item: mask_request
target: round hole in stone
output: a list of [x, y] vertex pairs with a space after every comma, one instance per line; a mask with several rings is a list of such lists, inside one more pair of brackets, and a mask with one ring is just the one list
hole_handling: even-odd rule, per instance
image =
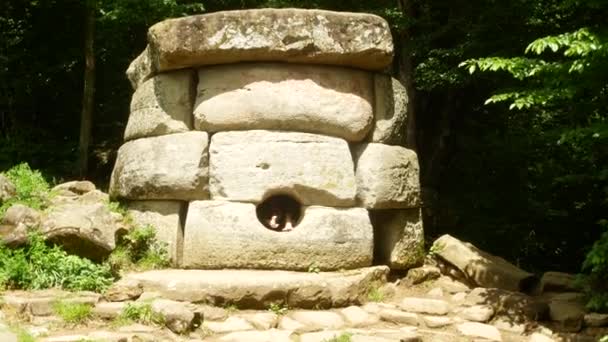
[[284, 232], [293, 230], [299, 223], [302, 215], [301, 208], [301, 204], [296, 199], [291, 196], [283, 194], [278, 194], [269, 197], [255, 207], [258, 220], [267, 228], [276, 231]]

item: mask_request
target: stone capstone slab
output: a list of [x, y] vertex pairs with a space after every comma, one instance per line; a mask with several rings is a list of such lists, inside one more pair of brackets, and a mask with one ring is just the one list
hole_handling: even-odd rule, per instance
[[158, 72], [195, 66], [221, 64], [248, 61], [274, 61], [300, 63], [340, 65], [373, 70], [379, 70], [391, 64], [393, 53], [392, 37], [388, 23], [380, 17], [371, 14], [336, 12], [320, 10], [290, 9], [258, 9], [254, 10], [226, 11], [166, 20], [152, 26], [148, 32], [149, 49], [153, 67]]
[[171, 260], [174, 265], [177, 265], [181, 256], [181, 247], [183, 244], [183, 229], [180, 214], [186, 211], [187, 203], [178, 201], [132, 201], [128, 203], [128, 212], [135, 224], [142, 227], [149, 226], [154, 227], [156, 234], [156, 239], [160, 242], [165, 244]]
[[409, 98], [405, 87], [396, 79], [387, 74], [376, 73], [374, 76], [374, 91], [375, 95], [374, 108], [374, 122], [372, 130], [366, 140], [371, 142], [395, 145], [405, 146], [407, 139], [407, 127]]
[[218, 306], [230, 303], [241, 309], [255, 308], [260, 309], [267, 309], [272, 303], [283, 302], [291, 308], [342, 307], [361, 304], [366, 301], [369, 289], [373, 284], [384, 283], [389, 270], [385, 265], [340, 272], [319, 272], [321, 273], [261, 270], [159, 270], [127, 274], [125, 278], [137, 280], [145, 291], [155, 291], [161, 293], [163, 298], [198, 303], [203, 302]]
[[355, 156], [357, 189], [357, 198], [361, 205], [369, 209], [382, 209], [415, 208], [421, 206], [418, 157], [415, 152], [403, 147], [373, 143], [353, 145], [353, 155]]
[[373, 116], [373, 92], [372, 73], [345, 68], [322, 66], [258, 63], [214, 66], [200, 69], [196, 103], [194, 111], [195, 129], [209, 132], [258, 129], [296, 131], [322, 134], [343, 138], [350, 141], [359, 141], [363, 139], [371, 127]]
[[191, 200], [208, 198], [208, 135], [204, 132], [188, 132], [155, 137], [139, 139], [127, 142], [120, 147], [110, 183], [110, 195], [117, 198], [152, 200]]
[[370, 211], [370, 216], [372, 224], [374, 228], [375, 244], [374, 254], [378, 261], [389, 266], [392, 269], [409, 269], [421, 265], [423, 262], [425, 254], [424, 247], [424, 234], [420, 209], [391, 209], [387, 210], [374, 210]]
[[356, 186], [353, 162], [346, 141], [337, 138], [305, 133], [277, 132], [255, 130], [240, 132], [222, 132], [214, 134], [211, 139], [209, 176], [211, 199], [259, 203], [269, 195], [280, 193], [292, 195], [303, 205], [316, 205], [346, 207], [355, 205]]
[[189, 206], [184, 235], [184, 249], [182, 266], [186, 268], [241, 268], [307, 270], [312, 266], [325, 270], [349, 269], [371, 265], [373, 253], [373, 232], [367, 211], [361, 208], [340, 209], [316, 206], [303, 207], [301, 222], [291, 231], [276, 231], [268, 229], [257, 220], [255, 204], [220, 201], [193, 201]]
[[519, 268], [500, 257], [494, 256], [479, 249], [469, 243], [463, 242], [447, 234], [437, 239], [433, 244], [433, 248], [438, 256], [456, 267], [466, 275], [469, 280], [482, 287], [506, 289], [504, 290], [525, 292], [534, 288], [538, 281], [534, 275]]
[[134, 93], [131, 101], [129, 118], [124, 135], [125, 141], [146, 137], [191, 131], [195, 87], [194, 80], [194, 72], [190, 70], [181, 70], [157, 75], [142, 83]]

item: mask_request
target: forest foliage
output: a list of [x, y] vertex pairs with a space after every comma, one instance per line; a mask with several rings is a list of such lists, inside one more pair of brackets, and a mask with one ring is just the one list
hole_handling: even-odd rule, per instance
[[453, 0], [338, 1], [334, 0], [90, 0], [86, 2], [74, 0], [7, 0], [0, 10], [0, 172], [24, 161], [56, 178], [72, 178], [75, 174], [83, 80], [83, 32], [85, 10], [94, 5], [96, 16], [95, 52], [97, 77], [89, 177], [101, 184], [107, 182], [127, 119], [131, 89], [124, 73], [130, 61], [145, 48], [147, 27], [164, 18], [222, 10], [267, 7], [300, 7], [376, 13], [390, 21], [396, 53], [393, 73], [404, 82], [411, 82], [410, 98], [414, 103], [416, 134], [415, 141], [420, 161], [427, 240], [448, 232], [533, 271], [556, 270], [576, 272], [582, 269], [593, 278], [592, 283], [605, 283], [608, 272], [607, 228], [608, 198], [608, 83], [607, 2], [599, 0], [517, 0], [513, 1]]

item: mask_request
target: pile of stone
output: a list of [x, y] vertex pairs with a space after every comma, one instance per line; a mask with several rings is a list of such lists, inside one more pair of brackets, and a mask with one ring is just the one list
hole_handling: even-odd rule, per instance
[[[131, 112], [112, 176], [110, 188], [110, 197], [126, 199], [136, 222], [156, 226], [160, 239], [168, 243], [174, 266], [186, 268], [251, 268], [301, 270], [337, 270], [370, 266], [374, 258], [394, 269], [407, 269], [420, 264], [424, 255], [420, 203], [419, 168], [416, 154], [405, 147], [408, 100], [405, 87], [385, 72], [392, 63], [393, 43], [387, 22], [375, 15], [296, 9], [263, 9], [223, 12], [167, 20], [150, 27], [148, 34], [148, 46], [126, 71], [135, 90], [131, 103]], [[297, 204], [292, 230], [269, 230], [259, 210], [275, 196], [285, 196]]]

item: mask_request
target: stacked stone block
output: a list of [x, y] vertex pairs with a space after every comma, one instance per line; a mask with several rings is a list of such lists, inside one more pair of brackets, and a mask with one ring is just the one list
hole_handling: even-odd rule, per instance
[[[150, 27], [147, 47], [126, 71], [135, 90], [123, 145], [119, 150], [110, 185], [110, 196], [129, 200], [131, 213], [137, 222], [155, 226], [161, 239], [169, 244], [171, 257], [176, 266], [187, 268], [250, 268], [306, 270], [312, 266], [324, 270], [350, 269], [383, 262], [395, 269], [406, 269], [422, 262], [423, 242], [417, 155], [403, 146], [406, 138], [407, 94], [401, 83], [382, 72], [391, 64], [393, 48], [389, 27], [383, 19], [374, 15], [297, 9], [265, 9], [224, 12], [167, 20]], [[292, 231], [276, 231], [266, 228], [256, 215], [256, 208], [273, 195], [289, 195], [301, 205], [300, 218]]]

